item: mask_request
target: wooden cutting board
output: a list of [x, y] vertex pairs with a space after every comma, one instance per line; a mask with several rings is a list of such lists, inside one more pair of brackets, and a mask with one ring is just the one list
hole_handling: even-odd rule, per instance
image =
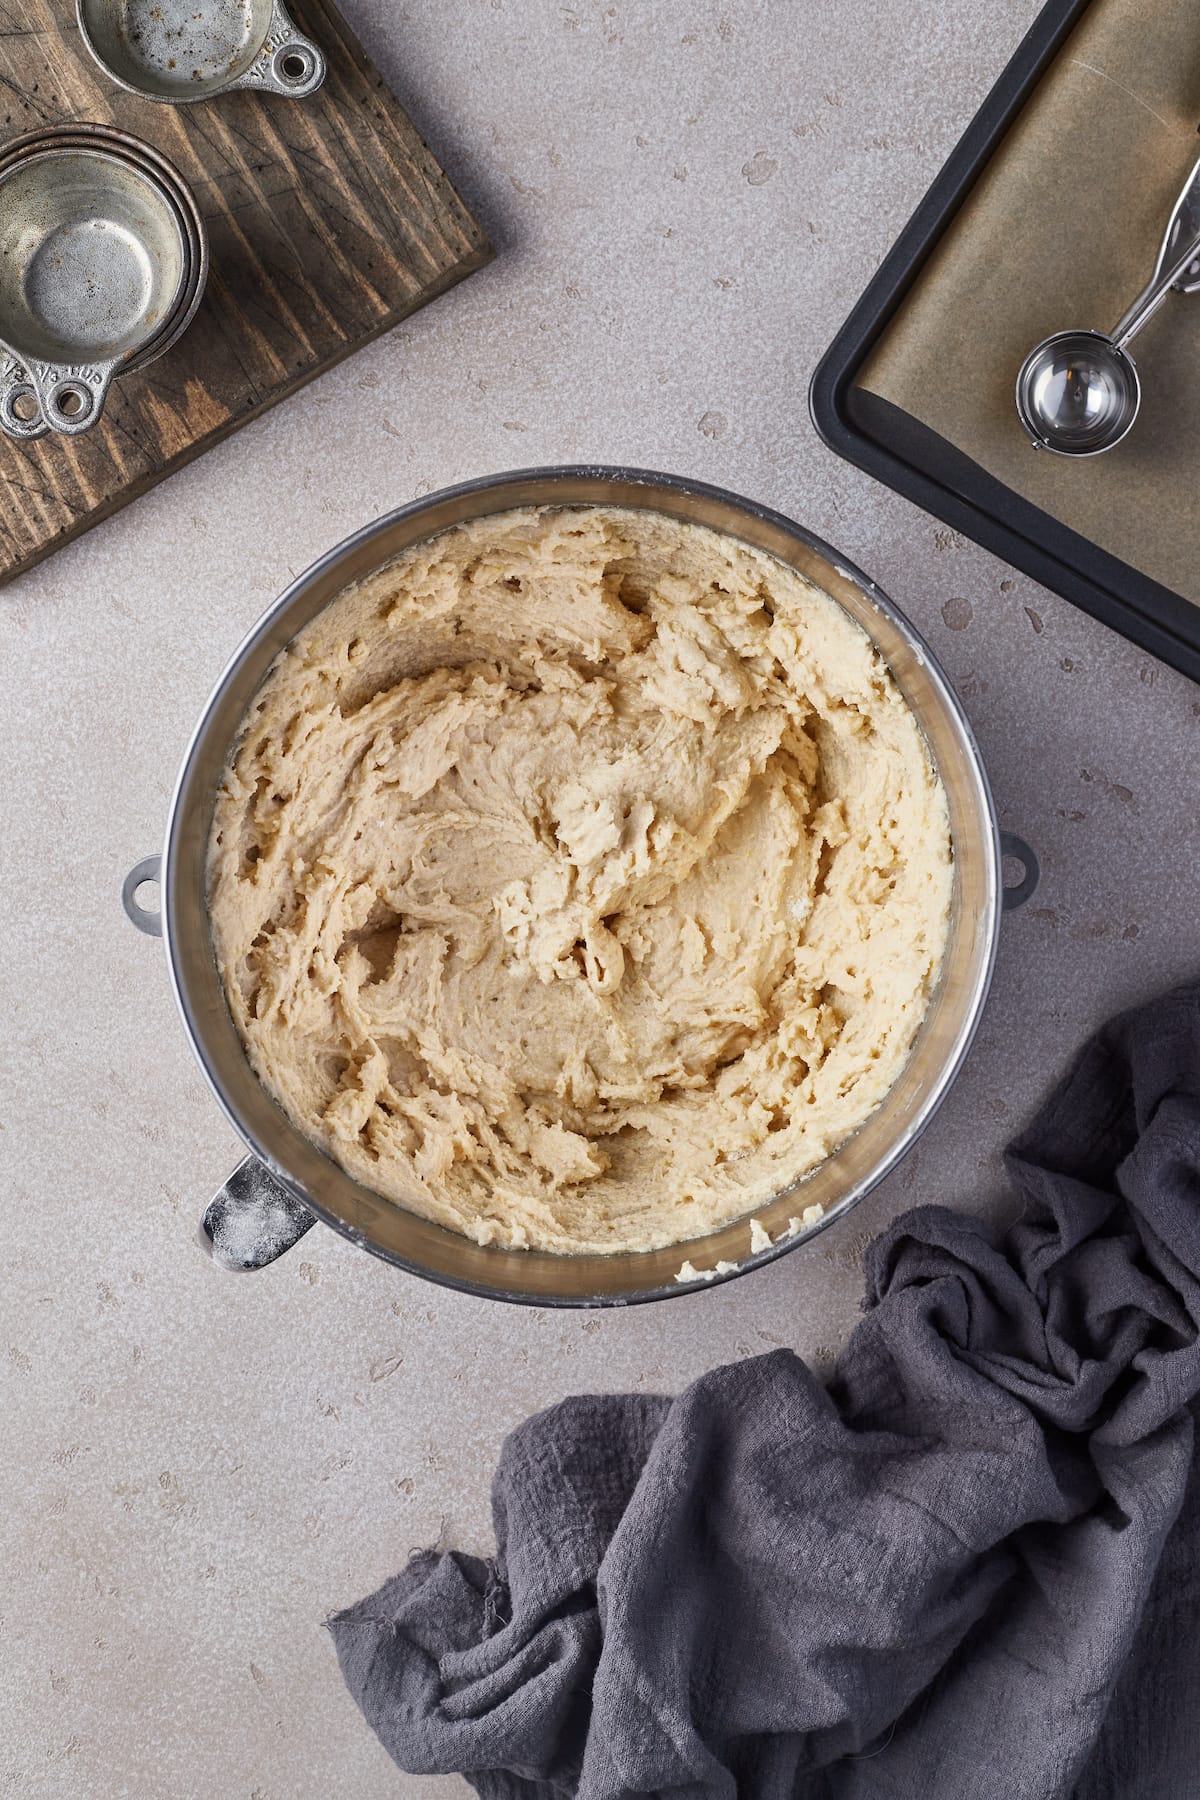
[[484, 264], [492, 254], [485, 236], [330, 0], [297, 0], [289, 7], [299, 28], [319, 43], [329, 60], [326, 82], [303, 102], [243, 92], [180, 107], [144, 101], [119, 89], [93, 64], [76, 30], [74, 0], [0, 0], [0, 142], [48, 123], [72, 120], [117, 124], [165, 152], [193, 188], [209, 228], [212, 266], [206, 295], [189, 330], [161, 360], [113, 385], [102, 421], [87, 435], [15, 443], [0, 435], [0, 583], [27, 568]]

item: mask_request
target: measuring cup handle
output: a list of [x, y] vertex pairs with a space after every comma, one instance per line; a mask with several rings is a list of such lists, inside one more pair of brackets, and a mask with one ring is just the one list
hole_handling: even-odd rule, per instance
[[327, 67], [325, 55], [318, 45], [298, 30], [281, 0], [274, 0], [269, 30], [255, 62], [240, 76], [229, 84], [230, 89], [247, 88], [297, 99], [306, 98], [317, 90], [325, 80]]
[[49, 429], [43, 416], [40, 398], [24, 366], [12, 357], [6, 357], [0, 364], [0, 429], [10, 438], [16, 440], [33, 440], [45, 436]]
[[73, 365], [46, 363], [31, 359], [29, 366], [30, 383], [40, 404], [41, 416], [47, 427], [62, 435], [79, 435], [93, 427], [100, 418], [116, 366], [114, 362]]

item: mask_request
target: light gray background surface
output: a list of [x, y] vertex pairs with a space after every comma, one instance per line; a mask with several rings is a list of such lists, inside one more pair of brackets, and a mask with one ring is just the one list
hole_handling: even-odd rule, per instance
[[[809, 372], [1035, 13], [1035, 0], [662, 0], [345, 1], [349, 18], [496, 239], [493, 266], [0, 594], [0, 763], [3, 779], [0, 1149], [4, 1228], [0, 1383], [0, 1791], [21, 1796], [451, 1799], [464, 1784], [397, 1774], [345, 1696], [321, 1618], [378, 1583], [419, 1543], [489, 1547], [488, 1480], [503, 1434], [527, 1413], [579, 1388], [677, 1389], [711, 1365], [787, 1343], [825, 1365], [854, 1322], [865, 1237], [914, 1201], [996, 1206], [1001, 1145], [1094, 1021], [1194, 970], [1200, 690], [850, 469], [819, 444], [805, 410]], [[928, 634], [964, 698], [990, 768], [1002, 823], [1030, 836], [1044, 860], [1042, 892], [1006, 924], [992, 998], [969, 1064], [921, 1146], [848, 1222], [768, 1270], [714, 1292], [624, 1314], [556, 1316], [462, 1299], [394, 1273], [319, 1227], [292, 1256], [255, 1278], [219, 1274], [192, 1241], [199, 1210], [238, 1156], [178, 1027], [160, 948], [127, 925], [117, 899], [124, 871], [159, 844], [172, 777], [195, 716], [227, 656], [265, 605], [310, 559], [380, 511], [449, 482], [513, 466], [568, 459], [642, 464], [716, 481], [793, 514], [868, 569]]]

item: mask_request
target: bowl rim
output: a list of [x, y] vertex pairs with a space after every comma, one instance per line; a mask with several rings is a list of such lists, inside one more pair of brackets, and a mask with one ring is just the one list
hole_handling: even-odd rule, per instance
[[[823, 539], [777, 510], [714, 484], [639, 468], [595, 463], [548, 465], [502, 471], [444, 487], [386, 512], [340, 540], [301, 571], [246, 632], [217, 679], [189, 737], [171, 795], [163, 844], [160, 881], [162, 933], [172, 991], [193, 1053], [224, 1116], [248, 1150], [295, 1199], [342, 1236], [391, 1265], [455, 1292], [549, 1310], [624, 1307], [717, 1288], [810, 1242], [845, 1215], [891, 1174], [931, 1122], [960, 1072], [976, 1035], [995, 968], [1002, 908], [999, 827], [983, 758], [959, 697], [921, 632], [870, 577]], [[177, 872], [176, 847], [188, 823], [183, 801], [214, 719], [245, 662], [280, 617], [304, 592], [389, 531], [445, 504], [503, 492], [526, 482], [575, 484], [589, 481], [626, 483], [647, 489], [646, 511], [655, 511], [654, 490], [716, 501], [793, 538], [826, 560], [899, 630], [924, 668], [967, 754], [980, 805], [981, 840], [985, 855], [987, 943], [950, 1048], [930, 1089], [891, 1148], [834, 1208], [797, 1235], [780, 1234], [769, 1246], [740, 1258], [732, 1267], [645, 1288], [599, 1293], [537, 1292], [487, 1284], [426, 1265], [382, 1245], [314, 1198], [244, 1121], [208, 1051], [184, 988], [173, 943]], [[622, 506], [634, 502], [572, 500], [517, 501], [481, 509], [476, 518], [520, 509], [523, 505]], [[712, 1233], [676, 1244], [682, 1266]]]

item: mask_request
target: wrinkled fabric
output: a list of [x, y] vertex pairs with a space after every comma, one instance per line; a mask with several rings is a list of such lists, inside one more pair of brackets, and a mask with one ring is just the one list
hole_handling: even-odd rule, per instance
[[711, 1372], [676, 1399], [580, 1396], [526, 1421], [506, 1442], [494, 1485], [497, 1558], [422, 1553], [375, 1594], [329, 1622], [344, 1675], [368, 1721], [403, 1770], [462, 1772], [485, 1800], [624, 1800], [649, 1795], [691, 1800], [1188, 1800], [1200, 1793], [1200, 1495], [1191, 1474], [1200, 1377], [1200, 984], [1110, 1022], [1007, 1156], [1020, 1215], [1005, 1235], [945, 1208], [923, 1207], [897, 1220], [868, 1251], [866, 1309], [827, 1388], [787, 1350]]

